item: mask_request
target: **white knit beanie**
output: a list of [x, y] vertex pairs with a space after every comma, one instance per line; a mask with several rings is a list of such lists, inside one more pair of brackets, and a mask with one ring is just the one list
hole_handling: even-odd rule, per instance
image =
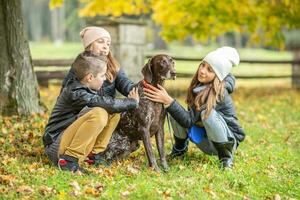
[[106, 37], [110, 39], [111, 39], [109, 32], [103, 28], [99, 27], [92, 26], [84, 28], [80, 33], [80, 37], [81, 36], [84, 47], [84, 48], [88, 47], [91, 43], [100, 38], [102, 38]]
[[218, 49], [207, 54], [203, 60], [207, 62], [213, 69], [220, 81], [223, 81], [226, 76], [230, 73], [232, 67], [238, 65], [240, 61], [239, 55], [236, 49], [231, 47], [225, 46], [224, 47], [218, 48]]

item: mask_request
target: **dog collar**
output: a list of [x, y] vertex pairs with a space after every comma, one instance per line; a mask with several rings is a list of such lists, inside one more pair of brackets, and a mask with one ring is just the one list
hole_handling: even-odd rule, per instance
[[152, 89], [148, 86], [152, 84], [148, 83], [145, 79], [143, 79], [142, 84], [144, 88], [150, 89]]

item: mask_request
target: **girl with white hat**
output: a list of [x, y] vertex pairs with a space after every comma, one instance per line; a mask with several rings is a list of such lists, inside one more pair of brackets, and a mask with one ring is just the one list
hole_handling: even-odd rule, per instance
[[144, 89], [148, 98], [153, 101], [163, 103], [166, 107], [167, 112], [172, 116], [171, 122], [174, 132], [175, 143], [169, 156], [174, 157], [183, 155], [187, 152], [189, 139], [193, 142], [205, 153], [212, 155], [218, 155], [222, 168], [231, 168], [233, 165], [233, 154], [240, 142], [244, 140], [245, 136], [244, 130], [239, 124], [231, 96], [228, 94], [233, 91], [235, 83], [234, 77], [229, 74], [232, 67], [239, 64], [239, 54], [234, 48], [228, 47], [223, 47], [207, 54], [201, 63], [189, 86], [186, 100], [188, 107], [188, 112], [175, 100], [169, 95], [163, 87], [159, 86], [159, 89], [153, 87], [150, 89]]

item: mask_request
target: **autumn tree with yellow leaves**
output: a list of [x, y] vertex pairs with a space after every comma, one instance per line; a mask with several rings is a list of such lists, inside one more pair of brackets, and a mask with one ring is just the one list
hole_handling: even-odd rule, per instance
[[[233, 0], [220, 1], [210, 0], [129, 0], [125, 1], [121, 0], [80, 0], [83, 6], [80, 12], [80, 16], [94, 16], [99, 15], [116, 17], [120, 17], [125, 14], [128, 15], [135, 15], [150, 14], [155, 23], [161, 26], [162, 30], [161, 34], [164, 39], [168, 41], [173, 40], [180, 40], [190, 36], [197, 40], [204, 42], [222, 35], [227, 32], [249, 33], [251, 43], [258, 43], [275, 46], [283, 49], [285, 43], [284, 36], [284, 30], [296, 29], [300, 27], [300, 0], [267, 0], [263, 1], [257, 0], [241, 0], [239, 1]], [[49, 3], [52, 8], [62, 4], [64, 0], [53, 0]]]

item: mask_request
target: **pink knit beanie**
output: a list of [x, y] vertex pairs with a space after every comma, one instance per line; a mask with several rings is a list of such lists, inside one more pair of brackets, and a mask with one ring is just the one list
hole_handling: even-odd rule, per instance
[[85, 28], [80, 32], [80, 36], [81, 36], [84, 47], [84, 48], [88, 47], [91, 43], [100, 38], [104, 38], [105, 37], [111, 39], [109, 32], [103, 28], [99, 27], [91, 26]]

